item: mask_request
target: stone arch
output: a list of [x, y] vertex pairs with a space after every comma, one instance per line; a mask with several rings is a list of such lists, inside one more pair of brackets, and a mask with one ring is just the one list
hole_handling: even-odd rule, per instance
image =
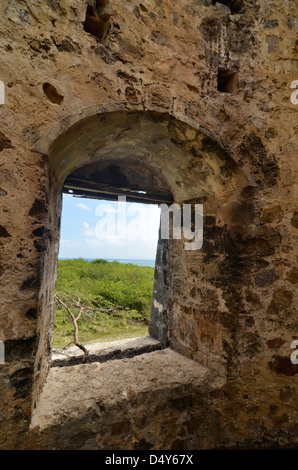
[[[125, 103], [120, 102], [88, 107], [65, 118], [54, 126], [38, 140], [32, 149], [48, 156], [51, 169], [59, 183], [64, 183], [66, 176], [81, 167], [100, 160], [109, 159], [113, 153], [113, 160], [124, 159], [124, 154], [139, 153], [144, 165], [150, 152], [162, 153], [164, 162], [167, 154], [174, 151], [171, 172], [166, 176], [170, 182], [174, 200], [179, 201], [223, 193], [254, 183], [247, 169], [239, 167], [231, 153], [231, 149], [225, 149], [225, 144], [211, 131], [202, 124], [180, 113], [170, 112], [161, 108], [157, 111], [149, 108], [141, 109], [139, 104]], [[183, 151], [187, 158], [179, 169], [181, 176], [188, 178], [184, 185], [179, 182], [173, 173], [177, 173], [176, 162], [181, 158]], [[158, 159], [151, 156], [150, 160], [152, 170]], [[193, 182], [194, 191], [186, 187]], [[174, 155], [179, 157], [174, 162]], [[117, 139], [112, 145], [113, 138]], [[126, 159], [132, 158], [130, 154]]]
[[[184, 122], [165, 112], [147, 111], [135, 109], [128, 109], [122, 104], [89, 108], [65, 119], [56, 125], [35, 144], [34, 150], [48, 156], [50, 185], [45, 204], [47, 214], [42, 245], [39, 311], [39, 343], [35, 366], [37, 381], [33, 398], [35, 402], [48, 373], [54, 320], [54, 293], [56, 277], [56, 266], [58, 251], [62, 192], [69, 182], [78, 190], [83, 183], [83, 188], [104, 194], [110, 184], [110, 194], [118, 195], [121, 189], [122, 177], [126, 178], [124, 194], [136, 201], [137, 192], [142, 189], [142, 198], [146, 201], [188, 203], [204, 202], [212, 208], [220, 206], [221, 202], [236, 198], [243, 188], [249, 184], [248, 178], [225, 149], [219, 143], [212, 133], [185, 118]], [[166, 258], [170, 261], [167, 267], [158, 265], [156, 270], [154, 295], [151, 319], [151, 333], [165, 343], [165, 325], [164, 314], [169, 305], [173, 305], [175, 288], [175, 275], [179, 270], [179, 263], [185, 255], [179, 240], [171, 241], [167, 244], [160, 240], [158, 250], [158, 256], [162, 264]], [[186, 320], [179, 312], [180, 320], [170, 318], [170, 329], [172, 336], [168, 341], [178, 350], [188, 355], [187, 348], [181, 346], [172, 331]], [[116, 165], [121, 178], [113, 180], [113, 169]], [[112, 178], [108, 181], [104, 181], [110, 171]], [[158, 289], [158, 285], [162, 285], [162, 290]]]

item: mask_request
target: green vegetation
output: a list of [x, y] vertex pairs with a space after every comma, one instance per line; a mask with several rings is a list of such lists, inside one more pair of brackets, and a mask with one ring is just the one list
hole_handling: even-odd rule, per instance
[[[79, 341], [83, 344], [97, 342], [112, 341], [117, 339], [141, 336], [147, 336], [153, 286], [154, 269], [150, 267], [142, 267], [131, 264], [123, 264], [116, 262], [110, 262], [100, 259], [89, 262], [83, 259], [58, 260], [58, 275], [56, 287], [56, 294], [71, 310], [76, 317], [81, 309], [77, 305], [79, 300], [84, 309], [78, 322], [79, 332]], [[73, 339], [73, 325], [69, 313], [56, 301], [54, 338], [53, 347], [58, 348], [67, 346]]]

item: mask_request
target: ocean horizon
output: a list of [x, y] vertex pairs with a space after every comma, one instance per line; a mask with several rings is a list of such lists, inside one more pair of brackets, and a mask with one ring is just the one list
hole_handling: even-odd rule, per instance
[[[103, 259], [110, 262], [116, 261], [123, 264], [133, 264], [138, 266], [155, 267], [155, 259], [115, 259], [95, 258], [88, 258], [78, 257], [88, 261], [93, 261], [96, 259]], [[60, 257], [57, 259], [62, 260], [66, 260], [79, 259], [77, 258], [64, 258]]]

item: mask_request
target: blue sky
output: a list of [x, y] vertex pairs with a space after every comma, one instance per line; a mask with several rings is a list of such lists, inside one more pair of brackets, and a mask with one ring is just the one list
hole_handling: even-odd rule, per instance
[[59, 258], [78, 258], [131, 259], [155, 259], [158, 234], [160, 211], [157, 206], [132, 203], [105, 201], [79, 198], [63, 194], [63, 203]]

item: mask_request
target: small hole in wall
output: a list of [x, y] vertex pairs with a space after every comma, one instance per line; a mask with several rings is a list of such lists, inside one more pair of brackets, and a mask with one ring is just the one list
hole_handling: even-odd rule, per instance
[[241, 13], [241, 12], [243, 8], [243, 0], [224, 0], [216, 1], [218, 0], [213, 0], [212, 3], [214, 5], [217, 3], [223, 4], [229, 8], [231, 12], [231, 14], [234, 14]]
[[228, 93], [237, 94], [238, 88], [238, 72], [234, 72], [226, 70], [223, 70], [219, 69], [218, 72], [218, 86], [217, 88], [219, 92], [223, 92]]
[[44, 83], [43, 86], [43, 90], [49, 101], [52, 103], [60, 105], [62, 102], [64, 98], [63, 95], [61, 95], [55, 87], [49, 83]]
[[88, 33], [94, 36], [102, 42], [106, 37], [110, 28], [110, 23], [111, 11], [110, 4], [109, 0], [95, 0], [93, 5], [88, 5], [84, 25], [84, 30]]
[[143, 10], [141, 11], [148, 12], [148, 10], [145, 5], [141, 4], [140, 3], [140, 8]]

